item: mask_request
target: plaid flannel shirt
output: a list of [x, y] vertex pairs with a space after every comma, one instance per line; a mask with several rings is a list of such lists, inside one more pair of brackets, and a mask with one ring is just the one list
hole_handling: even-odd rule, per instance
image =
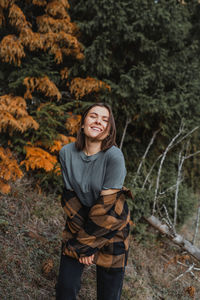
[[100, 195], [95, 205], [90, 208], [82, 205], [75, 192], [64, 189], [61, 202], [63, 208], [67, 215], [67, 218], [65, 228], [63, 232], [63, 254], [79, 259], [79, 257], [89, 256], [94, 254], [94, 260], [95, 264], [101, 266], [109, 268], [122, 268], [126, 266], [129, 246], [129, 228], [130, 214], [126, 200], [127, 197], [133, 198], [131, 191], [124, 187], [119, 191], [109, 195]]

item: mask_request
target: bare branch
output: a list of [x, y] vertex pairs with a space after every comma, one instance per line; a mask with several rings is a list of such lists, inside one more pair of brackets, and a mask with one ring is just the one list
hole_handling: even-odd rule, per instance
[[187, 270], [174, 279], [173, 280], [173, 281], [177, 281], [178, 280], [185, 274], [189, 272], [190, 273], [194, 267], [194, 264], [192, 264]]
[[200, 282], [199, 278], [195, 276], [195, 275], [191, 270], [190, 273], [198, 282]]
[[163, 205], [163, 207], [165, 211], [165, 213], [167, 217], [167, 224], [173, 235], [174, 237], [176, 235], [176, 231], [174, 226], [169, 216], [167, 209], [165, 205]]
[[[159, 195], [163, 195], [172, 190], [176, 188], [176, 184], [173, 185], [162, 192], [159, 192]], [[183, 180], [184, 179], [181, 179], [181, 183]]]
[[187, 159], [188, 159], [200, 153], [200, 150], [196, 151], [196, 152], [189, 155], [184, 158]]
[[149, 151], [149, 150], [155, 139], [157, 134], [160, 130], [159, 128], [158, 130], [153, 133], [152, 139], [151, 139], [149, 144], [148, 145], [144, 154], [142, 158], [136, 173], [136, 175], [135, 180], [137, 176], [138, 176], [143, 163]]
[[[178, 200], [179, 187], [181, 182], [181, 173], [183, 164], [185, 160], [190, 158], [200, 153], [200, 150], [187, 156], [182, 156], [181, 158], [182, 153], [182, 149], [181, 152], [179, 154], [179, 158], [178, 173], [177, 178], [176, 189], [174, 203], [174, 229], [176, 225], [177, 216]], [[186, 151], [187, 151], [189, 145], [187, 142]]]
[[[148, 173], [142, 186], [142, 190], [143, 190], [153, 170], [156, 164], [164, 154], [164, 153], [160, 155], [159, 156], [154, 162], [151, 168], [150, 169], [149, 173]], [[174, 147], [180, 143], [189, 136], [195, 131], [200, 128], [198, 127], [200, 126], [198, 126], [194, 128], [185, 135], [175, 143], [172, 145], [171, 146], [169, 149], [170, 150]]]
[[149, 173], [147, 175], [142, 186], [142, 190], [143, 190], [152, 172], [157, 162], [158, 161], [159, 161], [162, 156], [162, 153], [154, 162], [150, 169]]
[[154, 198], [153, 209], [153, 215], [155, 212], [156, 203], [157, 199], [157, 195], [159, 187], [160, 179], [161, 172], [164, 161], [169, 150], [175, 141], [181, 134], [183, 130], [183, 126], [181, 124], [179, 131], [177, 135], [173, 137], [173, 138], [168, 145], [165, 150], [162, 156], [162, 157], [159, 167], [157, 176], [155, 192]]
[[[187, 267], [189, 266], [181, 262], [177, 261], [177, 263], [185, 267]], [[194, 267], [193, 270], [198, 271], [200, 271], [200, 268], [198, 268]]]
[[132, 120], [128, 117], [127, 117], [125, 126], [122, 137], [120, 144], [120, 150], [122, 150], [122, 148], [125, 136], [128, 125], [131, 121]]
[[173, 147], [179, 144], [180, 143], [189, 136], [195, 131], [200, 128], [198, 127], [200, 126], [198, 126], [194, 128], [185, 135], [173, 145]]
[[199, 228], [199, 224], [200, 212], [200, 205], [198, 208], [196, 220], [196, 224], [195, 231], [192, 242], [192, 243], [194, 246], [195, 242], [198, 232]]
[[182, 168], [184, 161], [184, 157], [180, 157], [182, 156], [182, 149], [179, 154], [179, 157], [178, 172], [176, 186], [175, 196], [174, 201], [174, 229], [176, 226], [177, 214], [178, 202], [178, 198], [179, 188], [181, 181], [181, 174]]

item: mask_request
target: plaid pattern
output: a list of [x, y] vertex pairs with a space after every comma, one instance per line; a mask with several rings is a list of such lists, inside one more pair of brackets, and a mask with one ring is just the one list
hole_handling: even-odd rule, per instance
[[127, 260], [129, 244], [129, 227], [130, 215], [126, 199], [127, 196], [133, 198], [130, 190], [124, 187], [119, 191], [110, 195], [100, 195], [95, 205], [90, 208], [82, 205], [75, 192], [64, 189], [61, 202], [63, 208], [67, 215], [66, 225], [63, 234], [63, 254], [76, 258], [87, 256], [94, 254], [94, 261], [97, 265], [109, 268], [122, 268], [127, 264]]

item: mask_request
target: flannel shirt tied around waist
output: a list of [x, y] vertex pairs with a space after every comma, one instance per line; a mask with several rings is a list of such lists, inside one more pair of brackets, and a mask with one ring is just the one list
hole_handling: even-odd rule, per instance
[[61, 201], [62, 206], [67, 216], [65, 228], [63, 232], [62, 249], [63, 254], [76, 258], [88, 256], [94, 254], [94, 264], [107, 268], [123, 268], [126, 266], [127, 262], [129, 243], [130, 214], [126, 200], [126, 197], [134, 199], [130, 190], [123, 186], [121, 190], [115, 193], [108, 195], [100, 195], [95, 205], [89, 208], [83, 205], [80, 201], [75, 192], [64, 189]]

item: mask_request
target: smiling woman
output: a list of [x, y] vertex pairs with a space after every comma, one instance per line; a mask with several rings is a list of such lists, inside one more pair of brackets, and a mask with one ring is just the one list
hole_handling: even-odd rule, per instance
[[[84, 152], [88, 155], [92, 155], [100, 151], [101, 147], [101, 141], [108, 137], [110, 129], [109, 122], [109, 112], [105, 107], [101, 107], [95, 106], [90, 110], [85, 118], [84, 123], [81, 128], [84, 129], [85, 139], [85, 143]], [[88, 151], [89, 147], [91, 152]]]
[[62, 201], [62, 205], [67, 215], [67, 219], [65, 229], [63, 234], [62, 253], [57, 288], [57, 300], [65, 299], [74, 300], [80, 288], [80, 280], [84, 265], [89, 265], [95, 263], [97, 267], [97, 299], [106, 300], [119, 300], [120, 298], [125, 268], [127, 261], [129, 225], [129, 213], [127, 204], [125, 200], [123, 183], [126, 175], [126, 168], [123, 154], [117, 146], [115, 141], [116, 135], [115, 121], [110, 106], [106, 104], [99, 103], [91, 106], [82, 114], [81, 124], [77, 134], [77, 141], [66, 145], [62, 148], [59, 155], [65, 188], [63, 194]]
[[[101, 132], [105, 129], [102, 126], [108, 127], [107, 126], [107, 124], [109, 120], [109, 113], [107, 109], [103, 107], [93, 107], [85, 119], [85, 123], [86, 123], [86, 119], [91, 119], [91, 121], [89, 125], [91, 128], [96, 130], [100, 132]], [[98, 123], [100, 126], [100, 127], [95, 126], [96, 124], [94, 123]], [[84, 128], [84, 126], [81, 127]]]

